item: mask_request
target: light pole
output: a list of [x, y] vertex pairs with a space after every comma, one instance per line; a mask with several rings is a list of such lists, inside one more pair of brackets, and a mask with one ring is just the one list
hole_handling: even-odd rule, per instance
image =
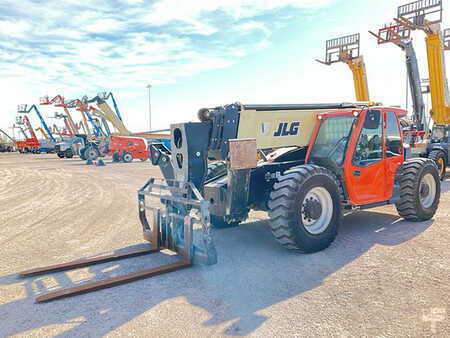
[[151, 131], [151, 86], [152, 88], [151, 84], [149, 84], [145, 87], [148, 88], [149, 105], [149, 131]]

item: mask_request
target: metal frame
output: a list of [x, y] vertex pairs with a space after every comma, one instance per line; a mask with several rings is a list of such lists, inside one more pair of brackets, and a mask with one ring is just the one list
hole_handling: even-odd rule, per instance
[[377, 38], [377, 43], [380, 44], [389, 43], [389, 42], [397, 44], [399, 41], [409, 40], [411, 37], [411, 27], [400, 21], [394, 18], [395, 22], [390, 24], [391, 25], [386, 25], [378, 30], [378, 33], [374, 33], [371, 31], [368, 32]]
[[315, 60], [321, 63], [328, 65], [339, 62], [352, 60], [360, 56], [360, 33], [349, 35], [337, 38], [326, 40], [326, 48], [325, 61]]
[[[192, 183], [152, 178], [138, 191], [139, 207], [139, 215], [144, 231], [144, 239], [151, 241], [151, 247], [108, 255], [22, 271], [19, 276], [24, 277], [69, 270], [122, 259], [156, 253], [164, 249], [180, 254], [183, 259], [176, 262], [119, 276], [83, 284], [45, 294], [36, 298], [36, 302], [45, 302], [74, 295], [86, 293], [127, 283], [137, 280], [171, 272], [190, 267], [196, 262], [214, 265], [217, 261], [216, 253], [209, 234], [209, 203], [204, 200], [199, 192]], [[204, 249], [194, 244], [194, 224], [200, 224], [202, 226], [201, 239]], [[146, 198], [155, 198], [166, 206], [163, 210], [153, 206], [153, 203], [146, 203]], [[152, 222], [150, 226], [147, 221], [146, 211], [152, 211]]]
[[[210, 223], [209, 204], [191, 182], [182, 182], [169, 179], [152, 178], [138, 191], [139, 211], [139, 216], [143, 229], [144, 238], [152, 243], [152, 247], [158, 249], [165, 248], [179, 253], [188, 261], [192, 263], [213, 264], [217, 263], [217, 255], [210, 234]], [[196, 224], [201, 226], [201, 245], [194, 244], [194, 228]], [[160, 202], [164, 207], [155, 207], [155, 201], [146, 201], [150, 198], [156, 199], [156, 206]], [[147, 218], [146, 211], [150, 211], [152, 215], [150, 225]]]
[[445, 50], [450, 50], [450, 28], [448, 28], [443, 31], [443, 42]]
[[33, 104], [28, 110], [27, 108], [27, 104], [19, 104], [18, 107], [18, 113], [24, 113], [26, 114], [30, 112], [34, 109], [34, 110], [38, 116], [43, 126], [47, 133], [50, 137], [53, 142], [56, 142], [56, 140], [53, 135], [51, 131], [47, 125], [41, 114], [36, 105]]
[[397, 12], [397, 18], [404, 18], [410, 21], [415, 25], [420, 26], [442, 22], [442, 0], [419, 0], [398, 7]]

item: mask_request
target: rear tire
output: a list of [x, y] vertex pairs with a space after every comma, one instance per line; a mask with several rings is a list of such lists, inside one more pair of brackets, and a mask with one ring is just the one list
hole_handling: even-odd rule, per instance
[[428, 158], [432, 160], [436, 163], [439, 173], [440, 179], [442, 180], [445, 178], [447, 165], [446, 156], [444, 152], [440, 150], [434, 150], [429, 153]]
[[65, 156], [66, 155], [62, 152], [58, 152], [57, 155], [59, 158], [64, 158]]
[[305, 253], [310, 253], [322, 250], [329, 246], [334, 240], [342, 220], [342, 198], [341, 185], [332, 172], [322, 167], [309, 164], [291, 168], [283, 173], [275, 184], [270, 195], [269, 205], [270, 226], [275, 239], [283, 246], [289, 249], [298, 250]]
[[68, 158], [73, 158], [73, 151], [71, 149], [67, 149], [65, 152], [65, 157]]
[[129, 163], [133, 161], [133, 157], [132, 153], [128, 152], [125, 152], [122, 157], [123, 162], [125, 163]]
[[120, 162], [121, 158], [121, 156], [119, 152], [114, 152], [112, 156], [113, 162]]
[[423, 221], [431, 219], [434, 215], [438, 207], [440, 196], [440, 182], [438, 169], [434, 161], [430, 159], [420, 158], [414, 158], [403, 163], [399, 170], [401, 170], [398, 176], [401, 192], [401, 201], [395, 205], [400, 216], [409, 221]]

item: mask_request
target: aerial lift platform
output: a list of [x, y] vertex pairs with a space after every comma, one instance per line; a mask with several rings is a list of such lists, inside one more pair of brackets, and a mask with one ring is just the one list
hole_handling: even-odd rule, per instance
[[36, 105], [33, 104], [29, 109], [27, 104], [21, 104], [19, 105], [18, 106], [18, 113], [24, 114], [28, 114], [32, 111], [34, 111], [38, 117], [41, 123], [42, 127], [44, 127], [46, 133], [49, 137], [49, 139], [46, 139], [41, 142], [40, 147], [40, 151], [46, 152], [50, 152], [54, 151], [56, 142], [56, 140], [47, 124], [44, 119], [42, 115]]
[[[36, 136], [30, 121], [29, 122], [28, 116], [16, 116], [16, 124], [19, 129], [23, 134], [24, 140], [19, 140], [16, 142], [18, 149], [21, 153], [25, 153], [29, 152], [36, 153], [40, 153], [40, 143]], [[28, 131], [29, 135], [26, 135]]]

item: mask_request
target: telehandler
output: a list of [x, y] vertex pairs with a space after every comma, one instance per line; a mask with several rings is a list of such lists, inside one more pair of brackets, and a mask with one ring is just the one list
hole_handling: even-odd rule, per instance
[[[440, 196], [440, 184], [438, 168], [433, 160], [424, 158], [405, 159], [405, 152], [399, 118], [406, 115], [407, 111], [397, 108], [356, 104], [246, 105], [236, 103], [214, 108], [206, 108], [199, 111], [200, 122], [190, 122], [171, 125], [171, 151], [162, 143], [151, 145], [151, 162], [160, 166], [164, 178], [151, 178], [138, 193], [138, 207], [144, 238], [152, 243], [150, 248], [103, 256], [25, 271], [20, 274], [25, 276], [66, 270], [119, 259], [158, 252], [164, 248], [180, 254], [183, 260], [174, 263], [48, 293], [37, 298], [38, 303], [109, 287], [189, 267], [196, 263], [213, 264], [217, 262], [217, 255], [210, 231], [211, 227], [236, 226], [246, 218], [251, 209], [268, 211], [271, 230], [276, 240], [284, 247], [306, 253], [316, 252], [329, 246], [336, 236], [344, 214], [360, 210], [394, 203], [401, 217], [411, 221], [424, 221], [433, 217], [438, 207]], [[277, 148], [274, 153], [257, 161], [258, 149]]]

